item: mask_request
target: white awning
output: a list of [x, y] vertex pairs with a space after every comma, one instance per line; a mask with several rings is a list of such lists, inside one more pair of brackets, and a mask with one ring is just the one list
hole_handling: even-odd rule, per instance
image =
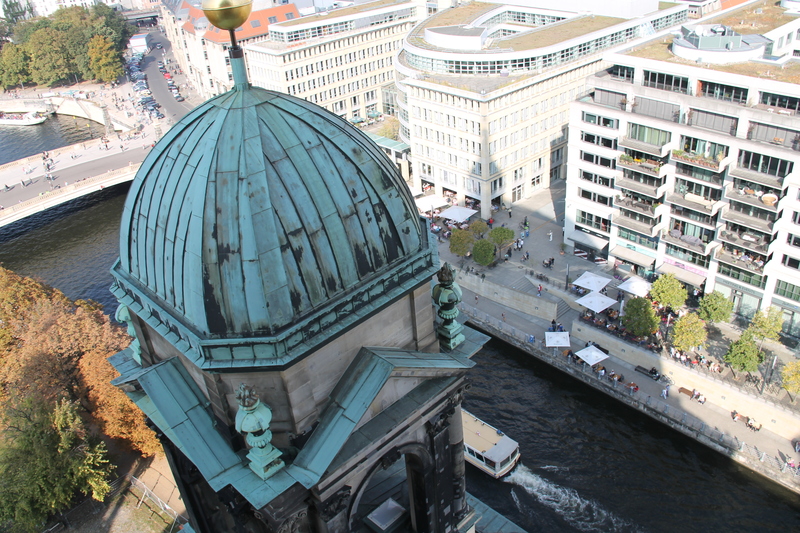
[[423, 195], [423, 191], [417, 187], [409, 186], [409, 189], [412, 195], [412, 196], [417, 197]]
[[655, 258], [623, 246], [616, 246], [611, 250], [610, 255], [640, 266], [648, 268], [652, 266], [655, 260]]
[[571, 346], [569, 332], [545, 332], [545, 343], [546, 347], [567, 347]]
[[614, 299], [606, 296], [598, 292], [592, 292], [576, 301], [576, 303], [585, 307], [597, 313], [599, 313], [618, 302]]
[[591, 291], [599, 291], [611, 281], [612, 279], [589, 272], [584, 272], [581, 276], [574, 281], [573, 284]]
[[599, 362], [608, 358], [606, 354], [595, 346], [591, 345], [575, 353], [579, 357], [583, 360], [589, 365], [593, 365]]
[[463, 222], [470, 218], [474, 214], [478, 211], [469, 208], [458, 206], [453, 206], [441, 212], [439, 215], [442, 218], [448, 219], [452, 220], [456, 222]]
[[617, 286], [617, 289], [634, 295], [640, 297], [646, 297], [651, 288], [651, 284], [643, 279], [634, 276]]
[[607, 240], [584, 232], [579, 230], [575, 230], [570, 235], [570, 239], [581, 243], [591, 247], [599, 251], [603, 250], [609, 243]]
[[706, 279], [705, 276], [691, 272], [677, 266], [667, 263], [665, 263], [657, 267], [658, 271], [664, 274], [671, 273], [679, 280], [698, 288], [702, 286]]
[[431, 210], [448, 204], [447, 200], [439, 196], [435, 195], [429, 195], [414, 199], [417, 206], [423, 213]]

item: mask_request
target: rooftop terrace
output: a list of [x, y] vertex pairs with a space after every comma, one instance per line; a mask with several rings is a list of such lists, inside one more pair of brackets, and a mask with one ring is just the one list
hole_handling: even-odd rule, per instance
[[609, 17], [587, 15], [548, 25], [539, 29], [518, 36], [497, 40], [493, 44], [492, 48], [501, 49], [511, 49], [515, 51], [526, 50], [546, 47], [610, 27], [626, 21], [625, 19]]
[[[786, 10], [780, 7], [780, 1], [770, 0], [748, 5], [743, 8], [721, 16], [710, 19], [706, 24], [720, 24], [731, 27], [735, 31], [741, 34], [763, 34], [792, 21], [797, 20], [797, 16], [787, 15]], [[754, 13], [760, 9], [762, 13]]]
[[[761, 78], [784, 82], [800, 84], [800, 63], [794, 62], [788, 63], [782, 67], [772, 64], [749, 62], [724, 65], [703, 64], [702, 67], [706, 69], [741, 75]], [[630, 51], [625, 54], [635, 57], [639, 57], [696, 67], [700, 66], [695, 62], [683, 59], [673, 55], [670, 49], [672, 41], [671, 37], [664, 40], [656, 40]]]

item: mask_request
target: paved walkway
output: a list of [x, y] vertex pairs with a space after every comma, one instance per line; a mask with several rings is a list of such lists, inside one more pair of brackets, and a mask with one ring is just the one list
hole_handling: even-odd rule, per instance
[[[486, 277], [486, 281], [523, 290], [533, 298], [537, 298], [534, 286], [525, 274], [532, 268], [564, 283], [569, 269], [569, 277], [573, 280], [584, 272], [589, 271], [610, 277], [613, 267], [609, 265], [598, 265], [570, 254], [559, 255], [562, 238], [561, 222], [564, 210], [565, 183], [559, 180], [548, 190], [540, 191], [532, 197], [513, 205], [511, 219], [504, 210], [494, 216], [497, 225], [505, 222], [507, 227], [516, 229], [527, 215], [531, 234], [525, 239], [524, 250], [532, 253], [528, 264], [519, 261], [521, 253], [515, 253], [510, 261], [491, 268], [482, 268], [471, 261], [465, 262], [450, 252], [447, 240], [439, 244], [440, 259], [460, 268], [458, 276], [468, 276], [460, 265], [477, 267]], [[741, 422], [734, 422], [729, 411], [707, 401], [703, 406], [678, 392], [679, 383], [671, 387], [666, 403], [702, 420], [710, 427], [716, 428], [768, 454], [783, 460], [800, 463], [800, 455], [794, 451], [792, 442], [764, 429], [758, 432], [751, 431]], [[475, 294], [465, 288], [463, 298], [465, 304], [474, 306], [497, 324], [503, 323], [535, 336], [538, 343], [550, 325], [550, 319], [539, 318], [498, 304], [485, 297], [479, 297], [476, 305]], [[663, 385], [635, 372], [632, 366], [612, 355], [603, 365], [625, 375], [627, 381], [633, 380], [640, 386], [640, 392], [660, 401]], [[561, 311], [557, 319], [567, 331], [571, 330], [573, 321], [578, 319], [580, 307], [566, 295], [570, 307]], [[764, 347], [777, 354], [782, 362], [794, 361], [794, 352], [779, 343], [767, 342]], [[727, 340], [738, 338], [738, 330], [730, 325], [721, 325], [720, 330]], [[540, 262], [549, 257], [557, 258], [553, 270], [545, 270]], [[545, 282], [544, 298], [560, 300]], [[583, 344], [573, 344], [572, 349], [576, 351], [583, 348]], [[616, 289], [609, 289], [609, 296], [616, 297]], [[747, 413], [757, 418], [757, 413]], [[549, 232], [554, 234], [551, 242]], [[520, 284], [522, 278], [527, 286]]]

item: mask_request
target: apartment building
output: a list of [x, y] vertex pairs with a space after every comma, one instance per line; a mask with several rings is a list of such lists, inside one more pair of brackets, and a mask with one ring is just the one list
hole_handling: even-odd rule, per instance
[[640, 37], [687, 21], [687, 7], [647, 0], [623, 0], [601, 3], [578, 0], [565, 0], [552, 10], [553, 3], [542, 0], [502, 2], [471, 2], [440, 12], [417, 26], [405, 39], [396, 63], [397, 104], [402, 140], [411, 146], [414, 187], [454, 198], [459, 204], [479, 208], [482, 218], [490, 218], [493, 208], [513, 204], [565, 176], [566, 132], [570, 104], [585, 92], [586, 77], [604, 67], [602, 52]]
[[251, 79], [255, 85], [291, 94], [315, 103], [344, 118], [357, 122], [391, 111], [391, 102], [385, 96], [394, 79], [394, 58], [402, 47], [402, 41], [415, 24], [427, 16], [428, 9], [438, 10], [438, 2], [422, 2], [418, 0], [379, 0], [336, 9], [272, 25], [268, 40], [246, 46], [245, 54]]
[[607, 54], [608, 68], [588, 79], [593, 91], [573, 105], [570, 115], [565, 234], [565, 243], [596, 257], [609, 258], [616, 266], [626, 265], [640, 273], [672, 273], [691, 289], [721, 292], [734, 302], [735, 312], [745, 317], [773, 305], [783, 309], [785, 332], [800, 336], [800, 169], [798, 157], [800, 146], [800, 66], [792, 59], [800, 54], [800, 18], [788, 14], [782, 7], [758, 2], [727, 12], [701, 25], [683, 26], [679, 35], [654, 40], [623, 53]]
[[[161, 7], [161, 17], [165, 33], [173, 48], [173, 54], [181, 69], [191, 81], [193, 87], [206, 99], [230, 90], [233, 85], [233, 77], [227, 50], [230, 44], [230, 37], [227, 31], [223, 31], [211, 25], [200, 8], [201, 0], [166, 0]], [[274, 23], [301, 18], [295, 5], [279, 3], [273, 7], [254, 10], [246, 22], [235, 33], [237, 42], [242, 45], [268, 39], [270, 25]]]

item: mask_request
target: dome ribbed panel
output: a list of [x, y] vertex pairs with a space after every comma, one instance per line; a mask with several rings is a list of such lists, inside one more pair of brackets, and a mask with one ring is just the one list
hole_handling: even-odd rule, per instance
[[259, 89], [229, 92], [206, 103], [173, 127], [148, 156], [131, 188], [123, 216], [120, 268], [174, 312], [210, 337], [271, 335], [356, 290], [408, 255], [418, 252], [423, 244], [416, 206], [392, 164], [373, 143], [350, 125], [311, 103]]

